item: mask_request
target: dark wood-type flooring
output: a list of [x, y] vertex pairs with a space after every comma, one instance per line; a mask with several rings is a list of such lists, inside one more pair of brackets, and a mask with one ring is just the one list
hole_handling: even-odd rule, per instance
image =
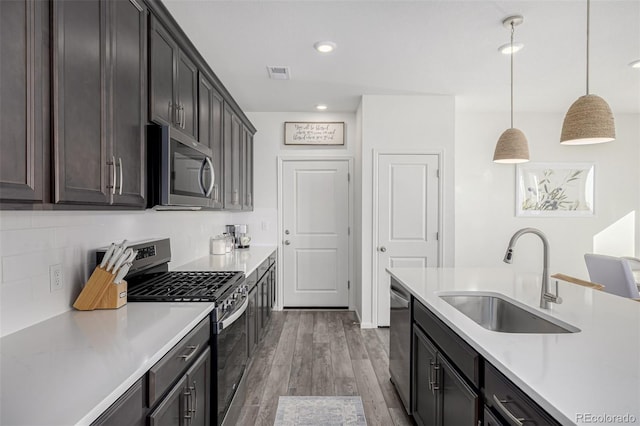
[[411, 425], [412, 421], [406, 414], [399, 398], [389, 379], [388, 364], [389, 329], [361, 329], [354, 312], [340, 311], [274, 311], [263, 340], [257, 349], [247, 373], [247, 396], [239, 424], [272, 426], [275, 419], [279, 396], [361, 396], [368, 425], [383, 425], [388, 426]]

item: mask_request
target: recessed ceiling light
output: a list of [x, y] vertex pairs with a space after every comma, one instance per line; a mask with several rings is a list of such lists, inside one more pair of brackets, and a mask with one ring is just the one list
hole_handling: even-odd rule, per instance
[[314, 47], [318, 52], [323, 53], [329, 53], [333, 51], [337, 47], [335, 43], [330, 41], [319, 41], [314, 44]]
[[508, 44], [501, 45], [498, 49], [502, 54], [507, 55], [518, 52], [519, 51], [524, 47], [524, 43], [514, 43], [512, 48], [510, 43], [506, 43]]
[[320, 111], [323, 111], [328, 109], [327, 105], [323, 104], [319, 104], [315, 106], [316, 109]]
[[637, 60], [630, 63], [629, 66], [636, 69], [640, 69], [640, 60]]

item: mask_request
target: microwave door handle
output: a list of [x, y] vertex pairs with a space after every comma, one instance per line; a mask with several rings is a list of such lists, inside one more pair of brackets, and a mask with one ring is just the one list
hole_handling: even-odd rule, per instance
[[206, 164], [206, 162], [207, 161], [203, 160], [200, 168], [199, 173], [198, 183], [201, 191], [203, 195], [206, 194], [206, 190], [204, 186], [203, 179], [204, 181], [204, 168]]
[[211, 172], [211, 181], [207, 190], [205, 194], [206, 198], [210, 196], [214, 186], [215, 182], [215, 172], [213, 164], [210, 158], [205, 156], [205, 160], [208, 164], [210, 168]]

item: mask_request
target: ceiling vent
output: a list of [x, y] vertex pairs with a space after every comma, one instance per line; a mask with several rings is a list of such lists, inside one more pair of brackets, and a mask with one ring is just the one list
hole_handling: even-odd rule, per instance
[[269, 75], [270, 78], [276, 80], [289, 80], [290, 78], [290, 72], [289, 67], [285, 66], [267, 66], [268, 71]]

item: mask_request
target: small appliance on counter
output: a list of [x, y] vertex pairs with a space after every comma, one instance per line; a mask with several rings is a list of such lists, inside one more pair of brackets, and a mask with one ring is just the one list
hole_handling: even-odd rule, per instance
[[121, 244], [112, 243], [109, 247], [102, 250], [102, 256], [98, 262], [93, 272], [74, 303], [73, 308], [84, 311], [98, 309], [117, 309], [123, 306], [127, 303], [127, 281], [124, 280], [138, 254], [137, 250], [127, 246], [127, 242], [125, 239]]
[[249, 244], [252, 239], [247, 235], [248, 231], [248, 225], [244, 224], [237, 224], [235, 225], [226, 225], [226, 233], [233, 236], [234, 240], [234, 247], [237, 249], [244, 249], [249, 248]]

